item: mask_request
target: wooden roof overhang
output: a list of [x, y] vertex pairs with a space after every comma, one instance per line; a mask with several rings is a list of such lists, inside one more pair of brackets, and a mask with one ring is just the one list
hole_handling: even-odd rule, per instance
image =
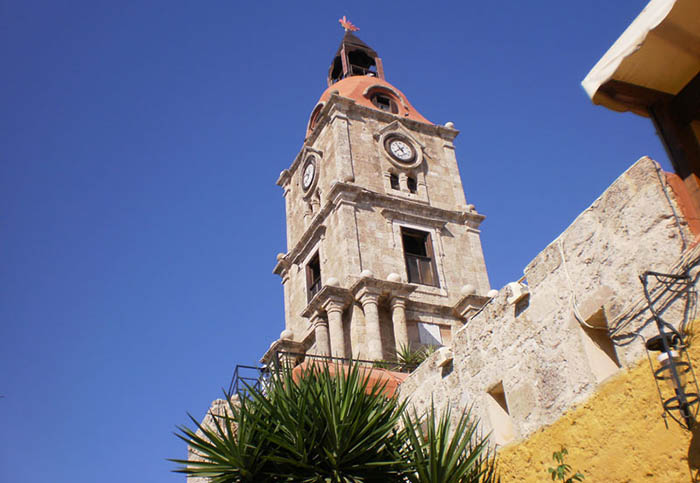
[[665, 146], [675, 170], [685, 181], [700, 209], [700, 0], [651, 0], [644, 9], [596, 64], [581, 83], [593, 103], [621, 112], [629, 111], [652, 119]]
[[647, 108], [657, 100], [677, 96], [695, 79], [700, 71], [700, 3], [696, 0], [652, 0], [596, 64], [583, 81], [582, 85], [593, 102], [616, 111], [631, 111], [644, 116], [649, 116]]

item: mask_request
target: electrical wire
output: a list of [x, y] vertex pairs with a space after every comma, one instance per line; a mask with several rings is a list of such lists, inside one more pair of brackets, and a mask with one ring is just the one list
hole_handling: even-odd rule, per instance
[[654, 162], [656, 170], [657, 177], [661, 186], [665, 196], [668, 202], [677, 225], [679, 230], [682, 243], [682, 251], [686, 251], [685, 250], [687, 246], [687, 242], [684, 235], [682, 225], [673, 203], [668, 192], [666, 182], [665, 184], [661, 175], [661, 168], [658, 163]]
[[591, 329], [608, 331], [609, 329], [605, 327], [594, 326], [587, 323], [579, 312], [572, 280], [568, 269], [563, 247], [563, 236], [560, 236], [557, 241], [557, 244], [568, 283], [570, 292], [570, 302], [573, 314], [580, 324]]

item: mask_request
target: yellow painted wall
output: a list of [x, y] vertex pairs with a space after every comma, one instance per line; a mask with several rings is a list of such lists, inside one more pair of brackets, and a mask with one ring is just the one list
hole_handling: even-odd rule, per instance
[[[693, 433], [686, 431], [668, 417], [668, 430], [661, 416], [662, 408], [648, 363], [645, 359], [632, 369], [623, 371], [604, 383], [589, 400], [569, 411], [553, 425], [541, 429], [524, 441], [502, 448], [498, 454], [503, 481], [547, 482], [552, 480], [546, 469], [555, 466], [551, 454], [564, 446], [570, 452], [564, 460], [586, 476], [584, 482], [666, 482], [673, 483], [700, 482], [700, 428], [696, 427]], [[689, 351], [697, 374], [700, 369], [700, 336], [696, 336], [692, 347]]]

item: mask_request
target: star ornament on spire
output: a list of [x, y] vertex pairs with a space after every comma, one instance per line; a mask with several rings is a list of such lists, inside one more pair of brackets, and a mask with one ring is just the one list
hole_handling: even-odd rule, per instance
[[349, 31], [357, 31], [360, 29], [354, 25], [348, 20], [347, 21], [346, 16], [343, 16], [339, 21], [339, 22], [346, 32]]

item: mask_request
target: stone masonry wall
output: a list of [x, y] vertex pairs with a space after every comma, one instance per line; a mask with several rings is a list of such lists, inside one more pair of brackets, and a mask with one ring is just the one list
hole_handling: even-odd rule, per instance
[[[554, 241], [524, 268], [530, 294], [514, 304], [516, 294], [511, 283], [502, 290], [452, 338], [452, 364], [438, 366], [446, 350], [431, 357], [400, 386], [400, 396], [409, 399], [419, 413], [426, 410], [432, 398], [438, 408], [448, 402], [456, 409], [472, 407], [485, 432], [494, 431], [495, 443], [503, 444], [526, 437], [542, 426], [553, 423], [568, 409], [592, 395], [603, 380], [637, 363], [644, 352], [642, 342], [629, 335], [638, 331], [645, 337], [656, 332], [648, 323], [648, 313], [640, 311], [643, 292], [638, 276], [646, 270], [669, 271], [681, 255], [690, 237], [685, 221], [675, 216], [680, 212], [656, 162], [643, 157], [624, 173]], [[584, 321], [592, 325], [613, 328], [615, 345], [599, 341], [608, 331], [583, 327], [573, 315], [573, 301]], [[667, 313], [671, 319], [682, 317], [679, 306], [668, 308]]]

